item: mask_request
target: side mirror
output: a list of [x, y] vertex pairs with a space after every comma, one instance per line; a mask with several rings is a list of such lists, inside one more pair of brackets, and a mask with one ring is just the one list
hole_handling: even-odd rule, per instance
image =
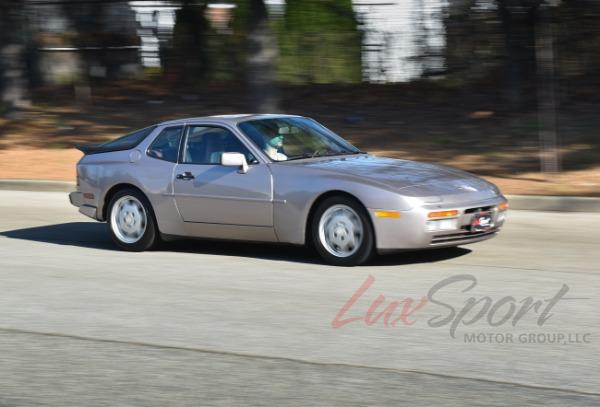
[[231, 166], [241, 168], [239, 172], [243, 174], [247, 173], [248, 169], [248, 165], [245, 157], [243, 154], [230, 152], [230, 153], [224, 152], [221, 156], [221, 165], [226, 166]]

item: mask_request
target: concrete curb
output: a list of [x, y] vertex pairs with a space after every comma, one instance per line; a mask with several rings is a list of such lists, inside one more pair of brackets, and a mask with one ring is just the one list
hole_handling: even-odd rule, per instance
[[[516, 210], [550, 211], [569, 212], [600, 212], [600, 198], [590, 197], [554, 196], [545, 196], [507, 195], [511, 209]], [[70, 192], [75, 190], [76, 186], [74, 182], [62, 181], [29, 180], [0, 180], [0, 190], [38, 191], [39, 192]]]
[[508, 195], [510, 209], [519, 210], [551, 211], [566, 212], [600, 212], [600, 198], [590, 197], [555, 196], [544, 196]]
[[74, 182], [64, 181], [30, 180], [0, 180], [0, 190], [34, 191], [39, 192], [70, 192], [76, 190], [76, 185]]

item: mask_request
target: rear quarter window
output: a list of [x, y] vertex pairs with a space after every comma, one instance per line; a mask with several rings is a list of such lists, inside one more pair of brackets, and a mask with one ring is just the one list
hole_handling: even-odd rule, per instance
[[103, 144], [99, 147], [104, 151], [115, 151], [132, 149], [142, 142], [157, 126], [152, 126], [133, 132], [121, 137]]
[[183, 126], [165, 128], [155, 139], [147, 150], [147, 155], [154, 158], [175, 163], [177, 161], [180, 144], [183, 131]]

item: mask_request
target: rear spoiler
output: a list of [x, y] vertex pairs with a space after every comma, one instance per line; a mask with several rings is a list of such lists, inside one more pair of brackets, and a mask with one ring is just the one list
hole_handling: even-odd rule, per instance
[[97, 154], [102, 153], [118, 151], [123, 151], [131, 148], [120, 148], [113, 146], [107, 146], [102, 143], [98, 144], [81, 144], [75, 145], [75, 148], [87, 155]]
[[75, 148], [82, 152], [86, 155], [93, 154], [102, 148], [100, 144], [78, 144], [74, 146], [76, 147]]

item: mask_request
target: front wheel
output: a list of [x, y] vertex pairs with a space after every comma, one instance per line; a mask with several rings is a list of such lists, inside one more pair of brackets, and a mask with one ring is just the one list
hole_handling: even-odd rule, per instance
[[123, 189], [115, 194], [110, 201], [108, 221], [110, 235], [113, 240], [120, 248], [130, 251], [142, 251], [150, 249], [157, 242], [157, 232], [152, 209], [148, 200], [140, 191], [133, 189]]
[[329, 264], [340, 266], [353, 266], [363, 264], [372, 256], [374, 249], [374, 235], [372, 226], [368, 215], [362, 205], [352, 198], [343, 196], [334, 196], [323, 201], [317, 208], [311, 222], [312, 241], [315, 248], [321, 257]]

